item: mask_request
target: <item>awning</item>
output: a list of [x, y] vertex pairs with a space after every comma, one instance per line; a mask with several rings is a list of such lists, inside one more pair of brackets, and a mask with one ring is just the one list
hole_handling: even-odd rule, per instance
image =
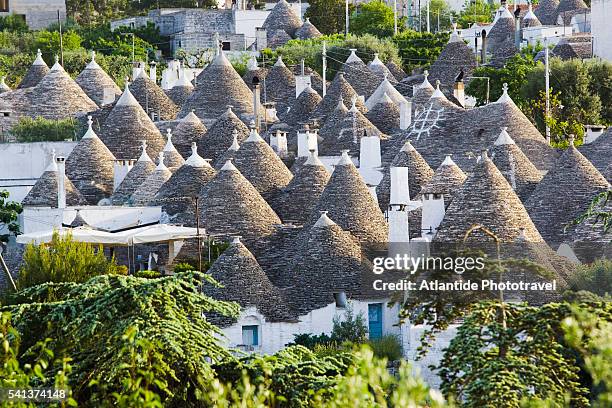
[[62, 237], [71, 234], [74, 241], [81, 242], [85, 242], [94, 244], [111, 245], [126, 245], [123, 239], [115, 234], [97, 230], [87, 227], [78, 227], [76, 228], [65, 228], [42, 231], [38, 231], [28, 234], [18, 235], [16, 239], [17, 243], [26, 244], [30, 243], [39, 244], [52, 242], [53, 234], [57, 232]]

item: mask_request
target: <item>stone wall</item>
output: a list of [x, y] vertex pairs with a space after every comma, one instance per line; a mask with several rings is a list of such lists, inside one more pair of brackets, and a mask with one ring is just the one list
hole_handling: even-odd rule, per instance
[[57, 23], [58, 15], [59, 11], [61, 21], [66, 21], [66, 9], [65, 2], [61, 0], [10, 0], [9, 5], [9, 13], [0, 13], [0, 16], [11, 14], [21, 15], [25, 16], [26, 22], [30, 29], [36, 30], [45, 28], [52, 24]]

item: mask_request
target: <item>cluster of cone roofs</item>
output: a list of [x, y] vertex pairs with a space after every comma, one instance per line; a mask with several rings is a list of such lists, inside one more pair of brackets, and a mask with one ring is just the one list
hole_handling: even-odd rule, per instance
[[[287, 104], [278, 121], [261, 134], [253, 125], [253, 92], [221, 51], [194, 81], [178, 81], [188, 92], [182, 103], [172, 99], [144, 74], [139, 76], [121, 92], [93, 59], [74, 82], [57, 63], [36, 81], [29, 71], [25, 85], [2, 96], [17, 93], [32, 100], [47, 92], [42, 106], [48, 114], [63, 101], [66, 106], [75, 102], [79, 109], [69, 114], [87, 111], [87, 130], [66, 161], [65, 187], [68, 205], [105, 204], [161, 207], [172, 223], [195, 227], [197, 219], [208, 235], [225, 238], [238, 236], [210, 271], [226, 285], [232, 278], [245, 284], [225, 287], [244, 288], [247, 283], [254, 291], [208, 289], [229, 300], [260, 307], [269, 319], [284, 320], [329, 303], [330, 296], [340, 288], [352, 297], [373, 296], [345, 278], [369, 269], [360, 256], [363, 247], [389, 241], [389, 226], [384, 214], [390, 206], [390, 167], [408, 167], [410, 199], [418, 201], [431, 195], [444, 197], [445, 214], [433, 239], [440, 242], [458, 242], [473, 224], [484, 224], [504, 242], [528, 241], [552, 245], [579, 240], [606, 239], [589, 222], [569, 228], [564, 227], [586, 210], [595, 194], [610, 189], [612, 138], [609, 130], [581, 153], [572, 145], [563, 152], [553, 148], [514, 104], [506, 86], [499, 100], [479, 108], [466, 109], [445, 93], [442, 69], [434, 87], [426, 74], [416, 86], [402, 86], [403, 75], [397, 65], [380, 61], [376, 56], [368, 65], [353, 51], [322, 97], [311, 85], [295, 97], [295, 74], [280, 60], [265, 73], [269, 96]], [[374, 195], [348, 153], [358, 153], [363, 135], [380, 137], [383, 175]], [[53, 161], [22, 203], [27, 206], [56, 206], [58, 167]], [[315, 132], [318, 127], [317, 147], [304, 157], [297, 157], [298, 132]], [[283, 132], [288, 137], [288, 154], [279, 156], [267, 140], [277, 132]], [[115, 186], [117, 162], [131, 168], [119, 184]], [[120, 96], [116, 101], [99, 108], [108, 93], [100, 90], [113, 89]], [[550, 249], [551, 264], [561, 274], [566, 269]], [[421, 237], [420, 219], [411, 220], [412, 237]], [[279, 299], [279, 304], [292, 303], [290, 308], [274, 307], [260, 299]], [[332, 174], [320, 159], [324, 156], [335, 158]], [[401, 117], [408, 109], [412, 124], [403, 127]], [[145, 108], [152, 108], [161, 120], [154, 123]], [[43, 66], [42, 58], [38, 58], [32, 68]], [[449, 48], [458, 43], [452, 37]]]

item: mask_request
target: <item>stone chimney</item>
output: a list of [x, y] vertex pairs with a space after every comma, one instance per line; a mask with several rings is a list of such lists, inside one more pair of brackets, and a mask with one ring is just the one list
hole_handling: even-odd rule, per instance
[[267, 48], [267, 31], [265, 28], [261, 27], [257, 27], [256, 30], [256, 45], [257, 51], [260, 51], [266, 48]]
[[288, 153], [287, 142], [287, 132], [280, 129], [277, 129], [270, 137], [270, 144], [273, 149], [279, 157], [286, 157]]
[[453, 94], [456, 100], [460, 103], [462, 107], [465, 107], [465, 93], [464, 82], [461, 80], [454, 83], [453, 92]]
[[298, 157], [308, 157], [310, 154], [310, 150], [314, 150], [318, 156], [318, 149], [317, 134], [316, 130], [311, 131], [308, 125], [304, 125], [304, 127], [298, 131]]
[[66, 197], [65, 174], [65, 157], [61, 156], [56, 157], [56, 162], [58, 171], [57, 175], [58, 191], [58, 196], [57, 194], [58, 202], [58, 208], [62, 209], [66, 208]]
[[360, 140], [360, 154], [359, 161], [360, 173], [364, 170], [373, 170], [378, 168], [382, 165], [381, 156], [380, 138], [377, 136], [363, 136]]
[[421, 219], [422, 236], [428, 235], [434, 236], [445, 214], [445, 206], [443, 194], [437, 194], [427, 193], [423, 194], [422, 203], [423, 201], [422, 210], [422, 221]]
[[401, 102], [400, 103], [400, 129], [402, 130], [406, 130], [411, 124], [411, 101], [403, 101]]

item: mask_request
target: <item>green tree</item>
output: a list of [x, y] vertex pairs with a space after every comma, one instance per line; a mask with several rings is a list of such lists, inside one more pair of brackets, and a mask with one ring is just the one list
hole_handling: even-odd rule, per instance
[[608, 125], [612, 125], [612, 63], [604, 60], [602, 61], [591, 61], [585, 62], [588, 71], [589, 85], [589, 89], [592, 94], [598, 95], [602, 103], [601, 115], [601, 123]]
[[13, 14], [8, 14], [10, 15], [0, 17], [0, 31], [6, 31], [22, 33], [28, 31], [28, 27], [25, 21], [25, 19], [20, 16]]
[[72, 119], [53, 120], [40, 117], [33, 118], [27, 117], [21, 117], [17, 123], [10, 131], [13, 136], [20, 142], [60, 141], [69, 140], [75, 140], [78, 128], [78, 123]]
[[[350, 15], [350, 33], [357, 35], [371, 34], [381, 38], [393, 36], [394, 32], [394, 14], [393, 9], [381, 0], [377, 0], [363, 3]], [[401, 30], [405, 25], [405, 18], [398, 18], [398, 30]]]
[[588, 265], [581, 265], [577, 268], [576, 273], [571, 276], [568, 283], [571, 290], [576, 291], [585, 290], [596, 294], [603, 297], [606, 296], [612, 296], [612, 260], [606, 259], [600, 259]]
[[469, 2], [466, 1], [464, 8], [459, 14], [457, 21], [460, 28], [469, 28], [475, 23], [489, 23], [493, 21], [493, 18], [496, 12], [499, 8], [499, 2], [491, 2], [484, 0], [470, 0]]
[[20, 234], [20, 227], [18, 221], [18, 216], [22, 213], [23, 209], [20, 203], [9, 200], [9, 192], [3, 189], [0, 193], [0, 230], [6, 230], [4, 234], [0, 234], [0, 242], [7, 242], [10, 234], [15, 235]]
[[349, 342], [353, 344], [364, 344], [367, 340], [368, 330], [363, 312], [355, 313], [352, 304], [348, 303], [345, 312], [343, 316], [338, 315], [333, 318], [333, 327], [331, 337], [332, 341], [338, 343]]
[[421, 8], [421, 31], [426, 31], [427, 27], [427, 18], [429, 17], [430, 23], [430, 28], [432, 32], [446, 31], [452, 29], [451, 19], [454, 17], [452, 10], [446, 0], [431, 0], [429, 8], [429, 16], [428, 15], [426, 6]]
[[[35, 41], [33, 45], [34, 49], [31, 49], [30, 52], [35, 53], [36, 49], [40, 49], [46, 60], [53, 61], [55, 56], [60, 54], [60, 34], [57, 32], [43, 30], [38, 32], [37, 32]], [[63, 51], [74, 51], [80, 49], [82, 40], [80, 36], [74, 31], [72, 30], [62, 33]]]
[[416, 68], [420, 67], [424, 68], [427, 67], [436, 60], [444, 47], [448, 43], [449, 33], [445, 32], [434, 33], [422, 32], [411, 30], [406, 30], [393, 37], [392, 40], [397, 46], [404, 67], [409, 72]]
[[[309, 6], [304, 15], [305, 18], [310, 18], [310, 21], [319, 29], [321, 33], [329, 35], [339, 33], [344, 33], [345, 29], [345, 0], [309, 0]], [[354, 9], [352, 2], [349, 6], [349, 13]]]
[[104, 254], [101, 246], [95, 247], [88, 243], [74, 241], [69, 234], [62, 238], [56, 231], [49, 244], [36, 245], [32, 244], [27, 244], [23, 257], [23, 265], [20, 271], [17, 283], [19, 290], [47, 282], [74, 282], [79, 283], [84, 282], [95, 276], [106, 274], [112, 274], [125, 273], [125, 269], [116, 265], [114, 259], [108, 260]]

